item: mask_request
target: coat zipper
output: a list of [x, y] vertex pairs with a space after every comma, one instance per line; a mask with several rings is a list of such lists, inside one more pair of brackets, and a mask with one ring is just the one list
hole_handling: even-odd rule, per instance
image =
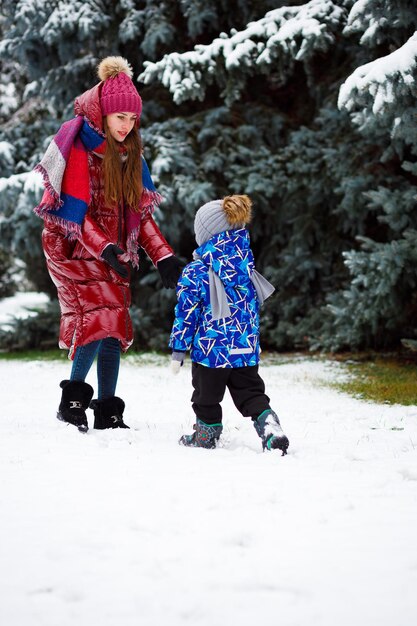
[[[124, 202], [123, 191], [121, 200], [118, 204], [119, 211], [118, 228], [118, 245], [122, 248], [122, 220], [124, 217]], [[127, 304], [126, 289], [123, 285], [122, 290], [124, 302], [125, 320], [125, 335], [127, 341], [129, 328], [128, 321], [129, 314]], [[122, 170], [122, 189], [123, 187], [123, 168]]]
[[122, 226], [123, 206], [121, 202], [119, 202], [118, 207], [118, 246], [121, 247], [122, 241]]

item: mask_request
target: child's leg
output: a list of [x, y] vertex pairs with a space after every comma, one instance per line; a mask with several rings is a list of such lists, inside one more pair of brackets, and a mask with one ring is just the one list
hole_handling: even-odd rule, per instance
[[215, 448], [220, 437], [223, 428], [221, 422], [222, 416], [222, 412], [220, 403], [223, 399], [226, 387], [227, 378], [229, 374], [223, 370], [205, 367], [196, 363], [192, 363], [192, 382], [194, 389], [192, 396], [192, 405], [197, 418], [194, 427], [194, 432], [190, 435], [184, 435], [180, 438], [179, 443], [188, 447]]
[[262, 412], [271, 408], [269, 403], [270, 399], [265, 393], [265, 384], [258, 372], [258, 365], [231, 369], [227, 384], [229, 390], [234, 403], [241, 414], [245, 417], [251, 416], [255, 420]]
[[198, 419], [202, 420], [206, 424], [220, 424], [222, 420], [222, 409], [220, 403], [223, 400], [227, 382], [231, 370], [223, 368], [219, 369], [206, 367], [194, 362], [192, 364], [192, 382], [194, 390], [191, 399], [193, 409]]
[[262, 441], [263, 449], [280, 449], [283, 455], [285, 454], [289, 445], [288, 439], [282, 430], [278, 416], [271, 408], [269, 404], [269, 398], [265, 393], [265, 387], [264, 382], [258, 372], [258, 366], [252, 366], [244, 368], [237, 368], [233, 369], [228, 381], [227, 385], [236, 406], [243, 416], [251, 416], [255, 429]]

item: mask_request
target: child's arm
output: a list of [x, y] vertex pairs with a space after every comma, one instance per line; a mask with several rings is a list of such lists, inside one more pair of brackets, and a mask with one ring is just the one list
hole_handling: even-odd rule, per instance
[[196, 329], [198, 325], [201, 313], [201, 304], [200, 281], [197, 275], [196, 270], [195, 263], [191, 263], [184, 269], [181, 277], [178, 282], [177, 291], [177, 296], [178, 302], [175, 308], [175, 318], [172, 329], [169, 345], [174, 352], [185, 352], [190, 349]]

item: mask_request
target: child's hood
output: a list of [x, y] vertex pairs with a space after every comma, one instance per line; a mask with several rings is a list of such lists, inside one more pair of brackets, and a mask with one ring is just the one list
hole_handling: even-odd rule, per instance
[[219, 276], [224, 285], [234, 286], [239, 284], [243, 285], [249, 282], [254, 268], [254, 261], [252, 252], [250, 248], [250, 239], [248, 230], [244, 229], [231, 230], [225, 231], [215, 235], [201, 246], [195, 252], [195, 257], [200, 259]]

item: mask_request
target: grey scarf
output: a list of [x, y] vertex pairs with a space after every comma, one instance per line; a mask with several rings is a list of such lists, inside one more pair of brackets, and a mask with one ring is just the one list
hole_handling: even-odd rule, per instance
[[[208, 272], [209, 276], [210, 302], [212, 309], [212, 316], [215, 321], [230, 316], [230, 308], [228, 303], [224, 285], [219, 276], [210, 267]], [[256, 291], [260, 305], [275, 291], [275, 287], [256, 270], [253, 270], [250, 279]], [[193, 255], [194, 259], [200, 259], [200, 256], [194, 252]]]

